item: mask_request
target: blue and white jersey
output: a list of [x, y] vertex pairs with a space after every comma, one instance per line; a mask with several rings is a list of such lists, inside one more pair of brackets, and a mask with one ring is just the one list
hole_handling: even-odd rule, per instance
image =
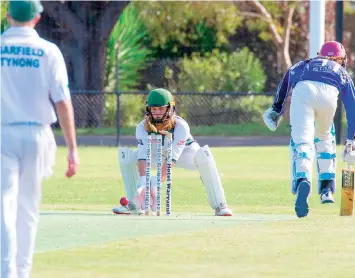
[[354, 84], [346, 70], [338, 63], [330, 60], [318, 58], [302, 61], [294, 65], [288, 69], [283, 78], [279, 84], [273, 105], [274, 110], [279, 113], [283, 113], [284, 103], [291, 89], [295, 87], [298, 82], [307, 80], [321, 82], [336, 87], [340, 94], [340, 96], [345, 108], [348, 125], [348, 138], [350, 139], [355, 137], [355, 91]]
[[66, 67], [62, 53], [56, 45], [41, 38], [34, 29], [27, 27], [10, 27], [1, 36], [1, 123], [7, 125], [7, 124], [26, 123], [31, 122], [46, 125], [56, 122], [56, 115], [52, 104], [70, 98], [70, 93], [68, 85], [68, 79]]

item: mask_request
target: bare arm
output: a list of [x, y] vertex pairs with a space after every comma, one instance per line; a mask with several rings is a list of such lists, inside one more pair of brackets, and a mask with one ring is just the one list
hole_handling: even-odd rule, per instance
[[60, 101], [55, 104], [58, 117], [61, 128], [62, 129], [66, 144], [68, 148], [69, 153], [68, 154], [68, 170], [66, 174], [68, 178], [76, 174], [77, 166], [79, 162], [77, 151], [76, 133], [75, 130], [74, 116], [72, 104], [70, 99], [65, 99], [67, 100]]
[[74, 116], [72, 104], [70, 100], [71, 99], [67, 99], [56, 103], [55, 105], [59, 120], [59, 123], [63, 132], [66, 144], [69, 150], [77, 150], [77, 146], [75, 129]]
[[146, 175], [145, 171], [146, 167], [146, 161], [144, 160], [139, 160], [138, 162], [138, 166], [139, 176], [141, 177]]

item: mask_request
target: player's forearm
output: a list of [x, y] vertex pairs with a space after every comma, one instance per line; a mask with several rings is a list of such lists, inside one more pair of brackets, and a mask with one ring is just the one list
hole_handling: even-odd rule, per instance
[[141, 177], [146, 175], [146, 161], [144, 160], [139, 160], [138, 163], [138, 168], [139, 176]]
[[[146, 175], [146, 161], [144, 160], [139, 160], [138, 163], [138, 168], [139, 176], [142, 177]], [[167, 175], [167, 162], [165, 161], [162, 166], [161, 175], [161, 180], [163, 183], [166, 179]], [[174, 167], [175, 163], [173, 161], [171, 167]]]
[[347, 138], [352, 140], [355, 139], [355, 96], [349, 93], [342, 95], [342, 99], [345, 109], [348, 127]]
[[289, 78], [289, 74], [290, 76], [289, 69], [285, 74], [283, 78], [279, 84], [278, 87], [274, 102], [272, 106], [273, 110], [277, 112], [278, 113], [280, 113], [283, 109], [284, 104], [290, 89]]
[[74, 114], [72, 104], [70, 100], [68, 100], [70, 99], [58, 102], [55, 104], [58, 117], [59, 123], [61, 127], [67, 147], [72, 151], [77, 149], [77, 146], [75, 129]]

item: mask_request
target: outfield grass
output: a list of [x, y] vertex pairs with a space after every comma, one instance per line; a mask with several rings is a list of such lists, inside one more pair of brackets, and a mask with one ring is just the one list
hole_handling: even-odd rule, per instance
[[[280, 126], [275, 132], [271, 132], [264, 124], [250, 123], [232, 125], [234, 124], [219, 124], [212, 126], [191, 126], [191, 133], [195, 136], [261, 136], [280, 136], [289, 135], [290, 131], [289, 125], [284, 121]], [[117, 129], [113, 127], [111, 128], [77, 128], [77, 135], [116, 135]], [[135, 135], [135, 126], [132, 127], [120, 127], [120, 135]], [[55, 129], [54, 132], [57, 135], [62, 135], [61, 129]]]
[[[70, 222], [58, 222], [55, 217], [41, 232], [41, 236], [47, 233], [49, 243], [65, 233], [67, 241], [91, 238], [91, 243], [77, 247], [52, 251], [46, 251], [44, 246], [41, 252], [36, 254], [33, 274], [34, 278], [79, 277], [271, 277], [337, 277], [341, 278], [354, 277], [355, 231], [355, 221], [353, 217], [339, 217], [340, 189], [336, 194], [337, 203], [333, 205], [320, 205], [315, 186], [310, 201], [311, 210], [309, 217], [302, 219], [294, 218], [293, 205], [294, 198], [290, 193], [288, 147], [253, 147], [251, 148], [213, 148], [213, 152], [222, 178], [228, 202], [236, 215], [228, 219], [224, 218], [198, 216], [189, 220], [176, 218], [138, 217], [123, 217], [107, 215], [101, 223], [98, 216], [86, 217], [84, 223], [79, 213]], [[44, 183], [43, 202], [42, 209], [60, 211], [96, 211], [109, 212], [124, 194], [122, 181], [117, 164], [117, 153], [115, 148], [80, 148], [82, 166], [78, 175], [70, 180], [64, 179], [65, 163], [65, 149], [59, 148], [55, 176]], [[214, 214], [208, 205], [205, 192], [197, 172], [173, 168], [172, 212], [191, 213]], [[253, 215], [282, 215], [286, 217], [284, 221], [265, 221], [253, 220]], [[71, 234], [69, 230], [76, 223], [79, 228]], [[96, 238], [103, 237], [104, 241], [93, 243]], [[44, 222], [52, 217], [40, 218]], [[338, 173], [342, 167], [339, 162]]]

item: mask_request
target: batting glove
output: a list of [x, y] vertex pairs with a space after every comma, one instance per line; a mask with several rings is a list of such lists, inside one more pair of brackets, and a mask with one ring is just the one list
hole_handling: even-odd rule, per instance
[[355, 164], [355, 140], [353, 140], [347, 139], [345, 144], [343, 153], [342, 157], [343, 161], [349, 164]]
[[268, 128], [272, 131], [275, 131], [281, 122], [282, 116], [271, 108], [269, 108], [264, 112], [263, 117], [264, 122]]

